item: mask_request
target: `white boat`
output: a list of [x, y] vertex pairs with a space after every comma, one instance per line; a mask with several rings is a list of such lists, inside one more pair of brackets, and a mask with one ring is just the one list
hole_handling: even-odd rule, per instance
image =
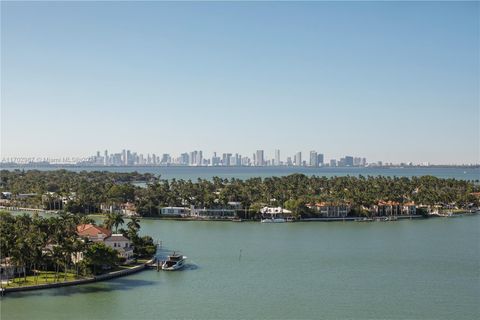
[[178, 270], [183, 268], [185, 264], [185, 261], [187, 257], [182, 255], [176, 254], [175, 255], [175, 251], [173, 254], [168, 256], [166, 261], [163, 262], [162, 266], [162, 270], [171, 271], [173, 271]]
[[261, 222], [262, 223], [283, 223], [287, 221], [283, 218], [275, 218], [271, 217], [273, 218], [262, 219]]

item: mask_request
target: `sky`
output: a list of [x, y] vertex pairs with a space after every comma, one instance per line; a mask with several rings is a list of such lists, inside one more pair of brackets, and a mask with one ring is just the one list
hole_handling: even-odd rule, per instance
[[113, 2], [1, 2], [1, 157], [42, 157], [87, 156], [106, 149], [113, 153], [128, 149], [143, 153], [172, 154], [201, 149], [207, 157], [212, 152], [237, 152], [251, 156], [256, 149], [264, 149], [267, 157], [273, 158], [275, 148], [281, 150], [282, 160], [296, 152], [319, 151], [327, 159], [350, 155], [366, 157], [368, 161], [451, 163], [480, 163], [480, 6], [478, 2]]

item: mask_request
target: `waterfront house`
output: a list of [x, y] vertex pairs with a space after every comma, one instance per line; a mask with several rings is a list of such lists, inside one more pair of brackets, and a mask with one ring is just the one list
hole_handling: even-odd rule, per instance
[[281, 215], [285, 214], [289, 214], [293, 213], [289, 210], [285, 209], [281, 207], [264, 207], [260, 209], [260, 213], [262, 213], [262, 215], [275, 215], [279, 214]]
[[5, 280], [7, 280], [13, 278], [17, 275], [23, 274], [25, 270], [24, 266], [19, 266], [14, 263], [11, 257], [6, 257], [1, 259], [0, 260], [0, 281]]
[[103, 241], [105, 245], [114, 249], [118, 252], [119, 257], [125, 259], [125, 262], [128, 263], [132, 262], [134, 258], [133, 247], [131, 241], [126, 237], [121, 234], [112, 234], [111, 236], [107, 237]]
[[243, 207], [241, 202], [237, 201], [229, 201], [227, 204], [229, 208], [236, 210], [241, 210]]
[[137, 216], [138, 214], [135, 207], [134, 203], [128, 202], [121, 204], [121, 213], [126, 216], [128, 217], [133, 216]]
[[115, 203], [111, 204], [113, 203], [105, 204], [107, 203], [104, 203], [100, 204], [100, 211], [103, 213], [121, 213], [121, 208], [120, 204]]
[[105, 238], [109, 237], [113, 234], [112, 233], [111, 231], [105, 228], [91, 224], [81, 224], [77, 226], [77, 233], [80, 237], [85, 238], [86, 238], [90, 241], [95, 242], [103, 242]]
[[371, 211], [373, 216], [391, 216], [412, 215], [416, 215], [416, 205], [412, 202], [404, 203], [402, 204], [398, 202], [392, 201], [386, 201], [380, 200], [377, 204], [372, 206]]
[[[127, 263], [132, 261], [134, 257], [133, 252], [133, 247], [131, 241], [126, 237], [121, 234], [114, 234], [109, 230], [105, 228], [91, 224], [82, 224], [77, 226], [77, 233], [80, 237], [85, 238], [93, 242], [102, 242], [106, 245], [114, 249], [118, 252], [119, 257], [124, 258]], [[75, 260], [80, 260], [84, 257], [76, 257]]]
[[206, 209], [208, 208], [199, 209], [195, 208], [192, 206], [190, 211], [190, 215], [197, 218], [202, 219], [217, 219], [234, 218], [236, 215], [236, 211], [232, 209], [218, 208], [220, 209]]
[[42, 195], [42, 204], [44, 209], [47, 210], [62, 210], [63, 208], [64, 203], [64, 199], [56, 193], [54, 192], [47, 192]]
[[319, 202], [314, 204], [306, 204], [307, 207], [315, 212], [322, 217], [327, 218], [342, 218], [347, 217], [351, 209], [350, 205], [346, 203], [323, 202]]
[[160, 211], [162, 216], [184, 216], [189, 215], [190, 211], [188, 208], [182, 207], [162, 207]]

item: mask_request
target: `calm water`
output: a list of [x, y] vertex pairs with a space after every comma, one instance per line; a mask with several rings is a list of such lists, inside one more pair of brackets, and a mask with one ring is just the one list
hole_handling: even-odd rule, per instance
[[142, 221], [143, 231], [163, 241], [165, 248], [180, 250], [189, 257], [190, 266], [182, 272], [157, 272], [150, 270], [128, 277], [96, 284], [7, 295], [1, 301], [1, 319], [186, 319], [344, 319], [348, 318], [413, 319], [474, 319], [479, 317], [480, 281], [479, 242], [480, 215], [449, 219], [445, 218], [411, 221], [360, 223], [351, 222], [274, 224], [207, 222], [186, 222], [147, 220]]
[[[453, 178], [467, 180], [476, 180], [480, 179], [480, 168], [428, 168], [416, 167], [394, 168], [327, 168], [291, 167], [150, 167], [146, 166], [120, 167], [65, 167], [64, 169], [75, 171], [83, 171], [81, 170], [96, 171], [127, 172], [136, 171], [142, 173], [150, 173], [158, 175], [165, 179], [190, 179], [195, 180], [199, 178], [210, 179], [214, 176], [218, 176], [224, 178], [235, 178], [244, 179], [255, 177], [283, 176], [295, 173], [301, 173], [307, 175], [328, 176], [326, 177], [341, 176], [356, 176], [360, 175], [369, 176], [377, 176], [379, 175], [405, 177], [431, 175], [441, 178]], [[36, 167], [14, 168], [11, 167], [7, 170], [22, 169], [55, 170], [60, 169], [57, 167]]]

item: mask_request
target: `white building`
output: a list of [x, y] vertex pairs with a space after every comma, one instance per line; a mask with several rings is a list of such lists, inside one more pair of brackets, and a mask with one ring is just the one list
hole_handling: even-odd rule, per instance
[[112, 248], [118, 252], [118, 255], [126, 260], [125, 262], [128, 263], [134, 260], [133, 248], [130, 240], [122, 235], [123, 234], [113, 234], [110, 236], [105, 238], [103, 241], [105, 245]]
[[199, 209], [195, 208], [192, 206], [190, 213], [192, 217], [201, 218], [219, 219], [224, 218], [234, 218], [236, 215], [236, 211], [232, 209], [206, 209], [208, 208]]
[[166, 216], [183, 216], [188, 215], [190, 210], [188, 208], [182, 207], [164, 207], [162, 208], [161, 209], [161, 215]]
[[307, 208], [314, 210], [322, 216], [320, 217], [329, 218], [343, 218], [347, 216], [351, 209], [350, 205], [345, 203], [336, 203], [320, 202], [315, 204], [307, 204]]
[[288, 214], [290, 214], [293, 213], [289, 210], [285, 209], [281, 207], [264, 207], [260, 209], [260, 213], [267, 215]]

